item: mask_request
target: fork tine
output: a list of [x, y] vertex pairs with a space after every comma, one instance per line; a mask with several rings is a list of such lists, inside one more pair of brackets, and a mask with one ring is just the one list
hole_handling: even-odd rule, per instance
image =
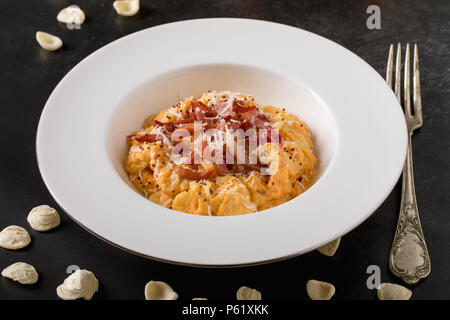
[[394, 46], [395, 45], [391, 44], [389, 50], [388, 61], [386, 73], [386, 81], [390, 88], [392, 89], [393, 72], [394, 54]]
[[400, 104], [401, 102], [401, 45], [399, 42], [397, 46], [396, 60], [395, 79], [395, 94]]
[[421, 98], [420, 79], [419, 66], [418, 47], [416, 43], [414, 46], [414, 66], [413, 73], [414, 71], [413, 80], [413, 94], [414, 112], [420, 123], [422, 123], [423, 119], [422, 112]]
[[411, 101], [410, 80], [410, 47], [409, 43], [407, 43], [405, 55], [404, 68], [404, 111], [406, 116], [409, 117], [411, 116]]

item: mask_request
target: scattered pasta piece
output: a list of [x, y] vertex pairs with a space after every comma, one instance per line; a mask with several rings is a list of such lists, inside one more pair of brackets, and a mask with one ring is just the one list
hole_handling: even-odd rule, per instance
[[46, 50], [50, 51], [54, 51], [60, 48], [63, 44], [62, 40], [58, 37], [45, 32], [39, 31], [37, 32], [36, 33], [36, 39], [40, 46]]
[[37, 231], [44, 232], [42, 231], [47, 231], [56, 227], [60, 224], [60, 217], [57, 211], [53, 208], [47, 205], [41, 205], [32, 209], [28, 215], [27, 220], [32, 228]]
[[113, 6], [117, 13], [122, 16], [132, 16], [139, 12], [140, 7], [140, 3], [139, 0], [118, 0], [113, 3]]
[[191, 300], [207, 300], [207, 298], [194, 298]]
[[64, 280], [63, 284], [57, 287], [57, 294], [61, 299], [66, 300], [75, 300], [81, 298], [86, 300], [90, 300], [94, 294], [98, 291], [98, 280], [92, 272], [82, 269], [84, 270], [77, 270]]
[[145, 289], [145, 299], [148, 300], [176, 300], [178, 297], [178, 295], [167, 283], [159, 281], [151, 281], [146, 284]]
[[336, 252], [339, 246], [341, 238], [340, 237], [318, 248], [317, 250], [322, 254], [329, 257], [333, 256]]
[[82, 25], [85, 20], [85, 14], [83, 10], [79, 7], [76, 5], [72, 5], [70, 6], [65, 8], [60, 11], [57, 16], [57, 20], [62, 23], [71, 24]]
[[28, 232], [24, 228], [14, 225], [12, 225], [7, 227], [0, 232], [0, 246], [7, 249], [14, 250], [20, 249], [25, 247], [30, 244], [31, 238]]
[[306, 285], [307, 293], [311, 300], [329, 300], [334, 296], [335, 292], [335, 286], [330, 283], [320, 281], [316, 280], [309, 280]]
[[38, 280], [38, 274], [33, 266], [26, 263], [21, 262], [17, 262], [9, 266], [2, 271], [1, 274], [4, 277], [9, 278], [22, 284], [35, 284]]
[[257, 291], [259, 290], [254, 289], [244, 286], [243, 286], [239, 288], [236, 295], [237, 296], [237, 300], [261, 300], [262, 298], [261, 292]]
[[379, 300], [407, 300], [411, 299], [412, 291], [405, 287], [397, 284], [387, 283], [381, 283], [377, 289], [377, 293]]

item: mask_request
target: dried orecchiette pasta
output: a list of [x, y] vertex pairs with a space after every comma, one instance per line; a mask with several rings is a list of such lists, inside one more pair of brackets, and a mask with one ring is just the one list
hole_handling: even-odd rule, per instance
[[57, 20], [60, 22], [68, 24], [73, 24], [82, 25], [85, 20], [85, 14], [83, 10], [79, 7], [75, 5], [71, 5], [71, 6], [65, 8], [60, 11], [57, 16]]
[[336, 252], [339, 246], [341, 238], [340, 237], [322, 246], [317, 249], [320, 253], [326, 256], [333, 256]]
[[48, 33], [40, 31], [39, 31], [37, 32], [36, 33], [36, 39], [40, 46], [46, 50], [50, 51], [54, 51], [60, 48], [63, 44], [62, 40], [58, 37]]
[[262, 298], [261, 292], [257, 291], [259, 290], [254, 289], [244, 286], [243, 286], [239, 288], [236, 294], [237, 300], [261, 300]]
[[61, 285], [57, 287], [57, 294], [61, 299], [66, 300], [75, 300], [81, 298], [86, 300], [90, 300], [94, 294], [98, 291], [98, 280], [92, 272], [87, 270], [81, 269], [74, 271], [69, 277], [67, 277]]
[[28, 215], [27, 220], [33, 229], [37, 231], [47, 231], [56, 227], [60, 224], [60, 218], [58, 212], [53, 208], [47, 205], [41, 205], [32, 209]]
[[330, 300], [333, 296], [335, 293], [335, 287], [330, 283], [320, 281], [316, 280], [309, 280], [306, 285], [307, 292], [309, 297], [313, 300]]
[[22, 284], [35, 284], [38, 280], [38, 273], [32, 265], [25, 263], [21, 262], [17, 262], [9, 266], [2, 271], [1, 274], [4, 277], [9, 278]]
[[145, 289], [145, 299], [148, 300], [176, 300], [178, 297], [178, 295], [167, 283], [159, 281], [151, 281], [146, 284]]
[[7, 249], [14, 250], [20, 249], [26, 247], [31, 242], [31, 238], [28, 232], [24, 228], [14, 225], [12, 225], [7, 227], [0, 232], [0, 246]]
[[140, 4], [139, 0], [118, 0], [113, 3], [113, 6], [116, 11], [119, 15], [126, 16], [132, 16], [136, 14], [139, 10], [140, 8]]
[[377, 293], [379, 300], [407, 300], [411, 299], [412, 291], [405, 287], [397, 284], [387, 283], [381, 283], [377, 289]]

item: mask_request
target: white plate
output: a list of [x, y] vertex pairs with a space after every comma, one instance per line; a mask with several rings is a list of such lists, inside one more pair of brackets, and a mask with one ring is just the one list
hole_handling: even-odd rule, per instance
[[[255, 20], [233, 19], [203, 19], [166, 24], [132, 34], [110, 44], [90, 55], [65, 76], [50, 96], [41, 117], [37, 134], [37, 157], [42, 176], [53, 197], [72, 218], [91, 232], [112, 244], [137, 254], [173, 263], [214, 266], [246, 265], [278, 260], [304, 253], [352, 230], [374, 212], [392, 190], [401, 172], [406, 153], [406, 128], [403, 115], [394, 95], [377, 72], [354, 54], [333, 42], [303, 30], [283, 25]], [[209, 89], [227, 89], [255, 95], [256, 102], [281, 106], [307, 122], [312, 129], [320, 160], [319, 179], [306, 193], [284, 204], [265, 211], [240, 216], [220, 217], [197, 216], [166, 209], [147, 200], [132, 187], [123, 168], [126, 153], [125, 136], [139, 127], [146, 116], [178, 102], [182, 97], [199, 95]]]

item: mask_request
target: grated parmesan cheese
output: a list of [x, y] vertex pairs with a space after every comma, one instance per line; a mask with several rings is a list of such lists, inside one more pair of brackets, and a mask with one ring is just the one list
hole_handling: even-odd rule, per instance
[[168, 112], [172, 115], [174, 115], [177, 119], [182, 118], [182, 115], [175, 110], [174, 109], [173, 107], [169, 109]]

